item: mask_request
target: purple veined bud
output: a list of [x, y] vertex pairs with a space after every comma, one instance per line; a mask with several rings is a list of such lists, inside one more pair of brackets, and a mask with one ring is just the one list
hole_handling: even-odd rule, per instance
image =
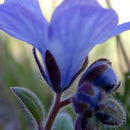
[[101, 90], [100, 92], [99, 88], [88, 82], [87, 82], [83, 84], [79, 87], [78, 88], [76, 93], [72, 99], [72, 101], [75, 112], [81, 115], [85, 115], [87, 117], [92, 117], [94, 113], [94, 112], [98, 110], [100, 106], [99, 105], [102, 97], [101, 94]]
[[94, 85], [103, 89], [107, 92], [110, 93], [114, 91], [120, 86], [120, 82], [118, 83], [117, 84], [117, 79], [115, 73], [112, 68], [111, 66], [111, 62], [108, 60], [104, 58], [100, 58], [102, 59], [99, 59], [89, 66], [88, 68], [81, 78], [79, 82], [79, 86], [85, 82], [90, 82], [94, 84]]

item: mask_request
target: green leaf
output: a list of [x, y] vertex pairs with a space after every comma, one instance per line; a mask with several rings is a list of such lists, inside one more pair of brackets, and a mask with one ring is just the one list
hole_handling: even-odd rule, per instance
[[43, 107], [40, 101], [36, 95], [34, 93], [27, 89], [19, 87], [11, 87], [11, 89], [12, 91], [19, 100], [21, 103], [25, 108], [31, 115], [35, 120], [37, 122], [38, 126], [41, 126], [43, 122], [43, 117], [44, 113], [43, 111]]
[[69, 114], [65, 113], [62, 113], [57, 116], [53, 126], [53, 129], [51, 130], [74, 130], [73, 122], [71, 116]]

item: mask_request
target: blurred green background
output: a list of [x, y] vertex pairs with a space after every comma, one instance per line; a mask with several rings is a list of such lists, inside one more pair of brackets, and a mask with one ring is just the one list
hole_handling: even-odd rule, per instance
[[[33, 122], [30, 118], [20, 106], [21, 106], [16, 99], [10, 90], [9, 87], [14, 86], [21, 86], [29, 89], [34, 92], [35, 92], [42, 102], [46, 111], [46, 116], [48, 112], [52, 102], [53, 96], [53, 94], [46, 84], [45, 84], [37, 67], [34, 59], [32, 53], [32, 46], [29, 45], [22, 42], [11, 37], [10, 37], [1, 31], [0, 34], [0, 130], [33, 130]], [[117, 42], [117, 38], [115, 37], [114, 37], [106, 42], [105, 44], [99, 45], [92, 50], [89, 55], [89, 64], [93, 62], [95, 60], [102, 57], [108, 58], [111, 62], [112, 60], [112, 65], [116, 73], [118, 78], [121, 82], [121, 86], [118, 90], [113, 96], [118, 100], [119, 100], [124, 107], [126, 111], [127, 115], [127, 121], [119, 128], [114, 128], [112, 129], [123, 130], [130, 130], [130, 101], [129, 103], [130, 97], [130, 78], [128, 78], [128, 75], [130, 75], [130, 54], [129, 56], [130, 48], [130, 31], [129, 31], [122, 33], [120, 36], [120, 41]], [[64, 95], [64, 97], [68, 96], [75, 91], [76, 83], [75, 83], [72, 88], [67, 91]], [[66, 111], [72, 115], [73, 119], [74, 119], [76, 115], [75, 114], [71, 108], [71, 106], [69, 106], [64, 110], [61, 111]], [[111, 128], [106, 128], [109, 129]]]

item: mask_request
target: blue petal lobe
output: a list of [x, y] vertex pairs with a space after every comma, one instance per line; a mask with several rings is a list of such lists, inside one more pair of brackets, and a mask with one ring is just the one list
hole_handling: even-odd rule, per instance
[[59, 11], [63, 9], [65, 9], [71, 7], [75, 5], [91, 5], [100, 7], [100, 4], [96, 1], [98, 0], [64, 0], [62, 3], [57, 9]]
[[102, 40], [98, 41], [98, 44], [102, 43], [109, 39], [109, 38], [113, 38], [112, 37], [117, 35], [125, 31], [130, 30], [130, 22], [126, 22], [128, 23], [124, 23], [115, 27], [109, 34], [104, 37], [104, 39], [100, 39]]
[[115, 27], [112, 31], [107, 37], [107, 39], [108, 39], [123, 32], [129, 30], [130, 30], [130, 22], [126, 22], [128, 23], [124, 23]]
[[47, 29], [48, 24], [44, 18], [40, 9], [39, 4], [37, 0], [5, 0], [5, 3], [1, 5], [0, 6], [0, 29], [2, 30], [8, 34], [18, 39], [26, 42], [30, 44], [39, 49], [42, 44], [44, 44], [42, 39], [46, 39], [46, 34], [44, 33], [48, 30]]
[[109, 33], [110, 33], [117, 24], [118, 20], [118, 18], [116, 14], [113, 10], [109, 9], [104, 9], [98, 6], [86, 5], [74, 5], [69, 8], [63, 8], [61, 11], [62, 5], [61, 3], [60, 11], [57, 8], [53, 15], [51, 21], [49, 28], [49, 37], [52, 41], [56, 41], [55, 42], [54, 44], [50, 44], [50, 48], [52, 53], [53, 54], [60, 69], [61, 73], [61, 85], [62, 87], [66, 87], [72, 78], [74, 74], [78, 71], [82, 63], [86, 56], [93, 47]]

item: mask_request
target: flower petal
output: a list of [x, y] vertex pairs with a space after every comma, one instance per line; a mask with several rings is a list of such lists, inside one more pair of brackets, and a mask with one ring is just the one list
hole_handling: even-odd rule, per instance
[[45, 39], [46, 39], [44, 34], [47, 29], [47, 23], [43, 16], [39, 6], [39, 4], [37, 0], [5, 0], [5, 3], [1, 5], [0, 6], [0, 29], [7, 33], [8, 34], [18, 39], [26, 42], [38, 48], [39, 48], [40, 44], [42, 44], [44, 38]]
[[67, 8], [71, 7], [75, 5], [91, 5], [100, 7], [100, 4], [96, 1], [98, 0], [64, 0], [61, 5], [57, 8], [57, 11]]
[[[111, 32], [112, 29], [116, 26], [118, 19], [116, 14], [113, 10], [109, 9], [104, 9], [100, 7], [89, 5], [74, 5], [69, 8], [69, 7], [59, 11], [57, 8], [52, 17], [49, 29], [49, 38], [53, 41], [55, 41], [55, 46], [54, 44], [50, 44], [50, 48], [52, 53], [54, 56], [59, 67], [61, 71], [61, 86], [64, 86], [63, 87], [67, 86], [70, 81], [75, 73], [78, 71], [83, 61], [88, 53], [97, 43], [99, 41], [104, 38], [107, 34]], [[61, 7], [59, 8], [62, 8], [62, 4], [60, 5]]]
[[129, 30], [130, 30], [130, 22], [128, 22], [123, 24], [122, 24], [115, 27], [112, 31], [107, 37], [107, 39], [108, 39], [123, 32]]

